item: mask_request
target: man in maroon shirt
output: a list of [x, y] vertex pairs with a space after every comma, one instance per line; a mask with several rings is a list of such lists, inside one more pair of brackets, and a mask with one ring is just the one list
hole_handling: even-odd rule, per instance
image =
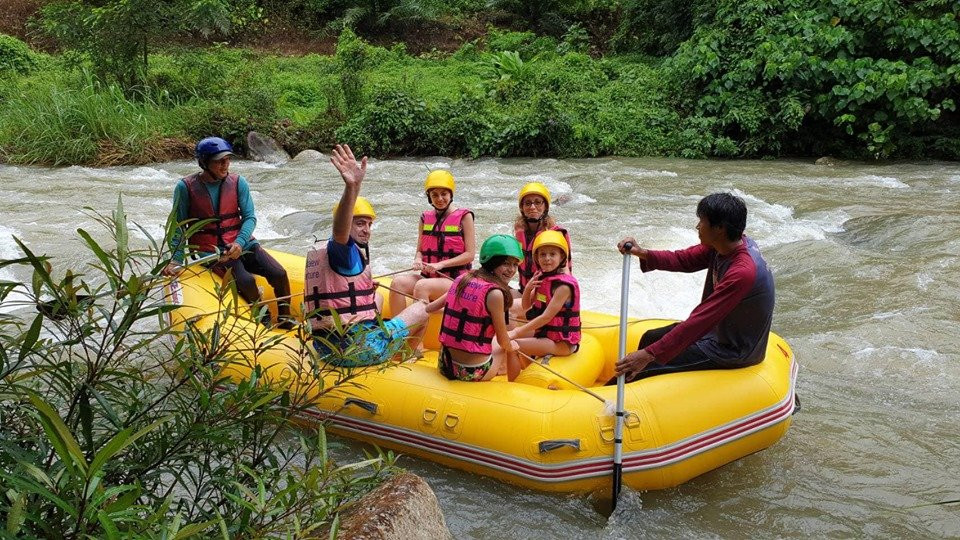
[[697, 206], [699, 244], [679, 251], [655, 251], [641, 248], [632, 237], [625, 238], [617, 245], [620, 252], [626, 254], [625, 244], [633, 244], [629, 252], [641, 259], [641, 271], [663, 270], [679, 272], [694, 272], [706, 269], [707, 273], [701, 302], [684, 321], [644, 332], [636, 351], [626, 355], [616, 363], [616, 373], [625, 375], [627, 381], [664, 373], [708, 369], [727, 369], [755, 365], [764, 359], [774, 306], [774, 279], [755, 242], [742, 234], [746, 226], [747, 210], [742, 199], [728, 193], [714, 193], [702, 199]]

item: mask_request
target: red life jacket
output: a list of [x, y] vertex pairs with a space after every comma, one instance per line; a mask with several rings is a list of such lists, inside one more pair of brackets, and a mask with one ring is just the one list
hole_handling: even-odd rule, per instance
[[[532, 250], [533, 243], [537, 234], [542, 231], [537, 231], [528, 238], [525, 228], [520, 228], [515, 230], [515, 236], [519, 242], [523, 250], [524, 258], [518, 267], [519, 287], [521, 293], [532, 276], [540, 270], [539, 265], [535, 262]], [[556, 230], [562, 232], [568, 244], [568, 254], [566, 258], [566, 267], [568, 273], [572, 273], [572, 246], [567, 230], [557, 225], [555, 225], [548, 230]]]
[[550, 302], [556, 289], [562, 285], [569, 285], [572, 291], [572, 296], [556, 315], [545, 325], [535, 330], [534, 337], [540, 338], [544, 337], [556, 342], [563, 341], [575, 346], [581, 341], [580, 298], [579, 284], [571, 274], [553, 274], [543, 279], [535, 294], [531, 308], [527, 313], [527, 319], [531, 320], [543, 313]]
[[492, 340], [495, 334], [491, 316], [486, 305], [487, 294], [497, 286], [492, 283], [476, 277], [472, 278], [461, 294], [455, 294], [460, 282], [465, 276], [459, 276], [453, 283], [446, 300], [439, 338], [440, 344], [473, 353], [484, 353], [488, 354], [492, 352]]
[[333, 328], [332, 312], [338, 313], [344, 325], [375, 319], [377, 315], [375, 288], [369, 264], [365, 264], [364, 270], [360, 274], [353, 276], [342, 276], [330, 266], [326, 246], [322, 248], [309, 250], [306, 260], [304, 288], [304, 302], [308, 313], [320, 309], [311, 319], [311, 324], [314, 331]]
[[199, 220], [214, 219], [192, 235], [189, 241], [203, 252], [213, 252], [218, 248], [222, 248], [235, 241], [238, 236], [242, 223], [238, 200], [238, 189], [239, 177], [235, 174], [230, 174], [221, 182], [219, 196], [219, 213], [215, 213], [213, 203], [209, 193], [200, 177], [201, 173], [196, 173], [182, 179], [188, 191], [188, 217]]
[[[435, 263], [449, 259], [464, 253], [466, 248], [462, 227], [463, 217], [468, 214], [473, 215], [472, 211], [461, 208], [443, 216], [438, 223], [436, 210], [429, 210], [422, 213], [421, 220], [421, 227], [420, 244], [418, 248], [424, 263]], [[443, 268], [439, 273], [455, 278], [471, 269], [472, 263], [448, 268]], [[425, 277], [433, 277], [426, 274], [421, 274]]]

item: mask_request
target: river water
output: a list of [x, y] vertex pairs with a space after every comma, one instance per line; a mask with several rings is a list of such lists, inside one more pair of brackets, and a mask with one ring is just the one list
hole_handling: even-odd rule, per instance
[[[827, 167], [796, 161], [691, 161], [667, 159], [517, 160], [457, 160], [433, 159], [371, 161], [363, 191], [379, 212], [371, 247], [375, 273], [405, 268], [413, 257], [417, 215], [427, 207], [421, 188], [427, 168], [451, 167], [458, 181], [455, 203], [475, 210], [479, 237], [512, 231], [518, 188], [527, 181], [545, 181], [557, 200], [550, 211], [571, 231], [576, 272], [584, 288], [584, 308], [617, 313], [621, 262], [613, 244], [624, 235], [633, 235], [646, 247], [674, 250], [697, 242], [695, 204], [704, 194], [727, 189], [745, 198], [749, 211], [747, 233], [758, 241], [776, 277], [777, 297], [774, 330], [789, 340], [801, 365], [798, 388], [803, 405], [786, 437], [776, 445], [669, 490], [627, 494], [610, 520], [598, 515], [584, 497], [537, 493], [406, 457], [399, 463], [426, 478], [438, 495], [449, 526], [456, 538], [829, 537], [960, 537], [960, 505], [928, 504], [960, 498], [960, 338], [957, 334], [960, 312], [960, 163], [846, 164]], [[140, 167], [50, 169], [0, 165], [0, 259], [17, 256], [14, 234], [36, 252], [54, 255], [56, 268], [77, 267], [92, 260], [75, 231], [79, 226], [103, 239], [106, 235], [82, 207], [110, 213], [120, 194], [130, 218], [159, 238], [176, 180], [196, 168], [187, 161]], [[342, 183], [328, 161], [292, 162], [279, 166], [239, 161], [232, 168], [250, 179], [258, 214], [257, 237], [268, 247], [299, 253], [307, 249], [315, 234], [326, 238]], [[641, 273], [633, 266], [630, 315], [684, 318], [699, 300], [703, 274]], [[357, 455], [359, 446], [344, 442], [343, 456]], [[29, 278], [0, 268], [0, 279]]]

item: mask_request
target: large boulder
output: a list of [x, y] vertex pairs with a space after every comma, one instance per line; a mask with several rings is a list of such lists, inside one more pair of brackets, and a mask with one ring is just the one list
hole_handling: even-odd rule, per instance
[[322, 161], [326, 159], [326, 156], [320, 152], [316, 150], [311, 149], [307, 149], [298, 153], [293, 159], [293, 161]]
[[835, 166], [841, 162], [833, 157], [829, 156], [825, 156], [820, 158], [815, 161], [815, 165], [831, 167]]
[[415, 474], [405, 472], [391, 478], [382, 485], [362, 498], [347, 512], [342, 514], [338, 537], [346, 539], [369, 540], [449, 540], [452, 536], [446, 524], [436, 496], [427, 483]]
[[290, 158], [289, 154], [273, 139], [267, 136], [262, 135], [254, 131], [250, 131], [246, 138], [248, 153], [248, 157], [253, 160], [271, 163], [282, 163], [288, 161]]

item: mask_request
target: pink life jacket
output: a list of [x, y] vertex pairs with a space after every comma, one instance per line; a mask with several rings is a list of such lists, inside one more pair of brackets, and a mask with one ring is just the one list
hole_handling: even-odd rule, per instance
[[492, 319], [486, 305], [487, 294], [497, 286], [492, 283], [476, 277], [472, 278], [460, 295], [456, 294], [460, 282], [465, 276], [461, 275], [453, 283], [446, 300], [440, 332], [439, 340], [442, 345], [473, 353], [484, 353], [488, 354], [492, 352], [492, 340], [495, 335]]
[[[423, 263], [433, 263], [443, 261], [464, 253], [466, 248], [462, 227], [463, 217], [467, 214], [473, 215], [473, 212], [467, 209], [460, 208], [449, 214], [445, 214], [438, 223], [437, 218], [437, 212], [433, 210], [424, 211], [421, 217], [421, 232], [418, 250], [421, 254]], [[473, 264], [468, 263], [463, 265], [441, 269], [439, 273], [455, 278], [471, 269]], [[421, 274], [425, 277], [434, 277], [425, 274]]]
[[190, 242], [203, 252], [213, 252], [235, 241], [239, 234], [242, 223], [238, 199], [238, 190], [239, 176], [235, 174], [229, 174], [220, 185], [218, 212], [214, 213], [214, 206], [209, 193], [200, 178], [201, 172], [182, 178], [188, 193], [188, 218], [199, 220], [215, 219], [195, 232], [190, 238]]
[[[535, 262], [532, 250], [533, 243], [537, 234], [542, 231], [537, 231], [528, 238], [524, 227], [515, 230], [515, 236], [519, 242], [523, 250], [524, 258], [518, 267], [519, 285], [521, 293], [526, 285], [536, 272], [540, 270], [539, 265]], [[556, 225], [547, 230], [556, 230], [562, 232], [568, 244], [568, 254], [566, 258], [566, 267], [568, 273], [572, 273], [572, 246], [569, 235], [567, 230], [557, 225]]]
[[344, 326], [362, 321], [376, 319], [377, 315], [375, 288], [369, 264], [365, 264], [364, 270], [360, 274], [353, 276], [342, 276], [330, 266], [326, 246], [322, 248], [309, 250], [306, 258], [304, 292], [304, 302], [308, 313], [320, 309], [310, 320], [313, 330], [329, 329], [333, 327], [331, 312], [338, 313]]
[[580, 298], [579, 282], [570, 274], [553, 274], [543, 279], [535, 294], [531, 308], [527, 313], [527, 319], [531, 320], [543, 313], [550, 302], [557, 287], [563, 285], [569, 285], [572, 290], [572, 297], [549, 322], [535, 331], [534, 337], [540, 338], [544, 337], [556, 342], [563, 341], [575, 346], [581, 341]]

